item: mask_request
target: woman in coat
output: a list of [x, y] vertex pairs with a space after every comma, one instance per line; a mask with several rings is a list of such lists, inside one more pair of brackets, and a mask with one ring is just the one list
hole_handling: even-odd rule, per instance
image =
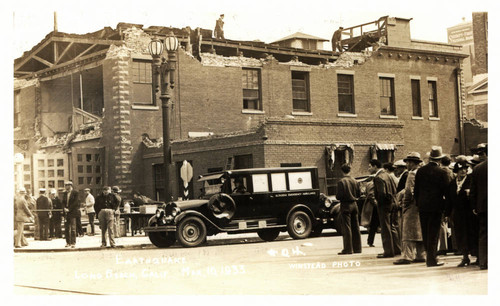
[[457, 247], [464, 257], [458, 267], [463, 267], [470, 264], [469, 254], [477, 256], [477, 221], [472, 211], [469, 200], [469, 196], [471, 180], [467, 174], [468, 166], [466, 162], [456, 162], [453, 170], [456, 174], [456, 178], [450, 182], [446, 196], [446, 216], [451, 217], [455, 228]]

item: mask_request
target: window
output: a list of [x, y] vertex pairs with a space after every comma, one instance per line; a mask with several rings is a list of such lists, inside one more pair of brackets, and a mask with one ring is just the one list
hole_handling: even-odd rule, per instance
[[95, 154], [94, 157], [94, 161], [99, 162], [100, 162], [100, 155], [99, 154]]
[[280, 167], [300, 167], [303, 165], [300, 163], [280, 163]]
[[83, 160], [83, 155], [81, 154], [77, 154], [77, 160], [78, 162], [82, 162]]
[[28, 164], [24, 164], [23, 167], [23, 171], [27, 172], [30, 171], [30, 165]]
[[244, 155], [234, 156], [234, 169], [244, 169], [253, 168], [253, 159], [252, 154], [247, 154], [249, 155]]
[[57, 159], [57, 167], [61, 167], [65, 164], [64, 163], [63, 159]]
[[86, 160], [87, 162], [91, 162], [92, 160], [92, 154], [86, 154]]
[[48, 164], [48, 167], [54, 167], [54, 159], [49, 159], [47, 160]]
[[26, 182], [31, 180], [30, 175], [26, 175], [25, 173], [24, 177], [24, 181], [26, 181]]
[[339, 112], [344, 113], [348, 113], [355, 114], [354, 104], [353, 75], [338, 74], [337, 77], [338, 94], [338, 98]]
[[269, 191], [268, 184], [268, 179], [267, 174], [254, 174], [252, 176], [253, 192], [267, 192]]
[[45, 160], [41, 159], [39, 159], [38, 162], [38, 167], [45, 167]]
[[14, 128], [20, 127], [20, 91], [16, 91], [14, 94]]
[[84, 183], [84, 177], [78, 177], [78, 183], [79, 185], [83, 185]]
[[390, 115], [395, 116], [396, 114], [395, 110], [394, 87], [394, 79], [386, 77], [379, 77], [380, 87], [380, 99], [381, 115]]
[[87, 182], [87, 185], [91, 185], [92, 183], [92, 177], [88, 177], [86, 178]]
[[92, 165], [87, 165], [86, 168], [86, 172], [88, 173], [92, 173]]
[[55, 181], [51, 180], [49, 180], [48, 183], [48, 188], [54, 188], [55, 186]]
[[261, 104], [260, 93], [260, 70], [256, 69], [243, 69], [242, 72], [243, 101], [243, 109], [256, 110], [262, 110]]
[[271, 174], [272, 190], [275, 191], [285, 191], [287, 190], [286, 185], [286, 178], [285, 173], [273, 173]]
[[151, 62], [147, 61], [135, 60], [132, 62], [133, 92], [133, 100], [135, 104], [154, 105], [154, 99], [152, 81], [152, 73]]
[[164, 190], [165, 182], [165, 169], [163, 165], [164, 164], [153, 164], [153, 178], [155, 191], [156, 199], [161, 201], [164, 200], [165, 194]]
[[292, 172], [288, 174], [290, 189], [291, 190], [311, 189], [312, 187], [312, 183], [311, 172]]
[[78, 173], [84, 173], [84, 170], [83, 165], [78, 165], [77, 170], [78, 168]]
[[55, 174], [54, 170], [48, 170], [48, 177], [54, 177], [54, 172]]
[[437, 97], [437, 94], [436, 81], [428, 81], [428, 85], [429, 103], [429, 116], [432, 117], [438, 117]]
[[45, 176], [45, 171], [43, 170], [39, 170], [38, 173], [39, 178], [44, 178]]
[[58, 180], [58, 188], [64, 188], [64, 180]]
[[413, 112], [413, 116], [418, 117], [422, 117], [421, 106], [420, 84], [420, 80], [416, 79], [412, 79], [411, 82], [412, 98]]
[[64, 177], [64, 170], [57, 170], [57, 176], [60, 177]]
[[101, 166], [97, 165], [95, 167], [95, 173], [100, 173], [101, 171], [100, 167]]
[[309, 98], [308, 85], [309, 87], [308, 80], [308, 73], [300, 71], [292, 71], [292, 85], [293, 107], [293, 111], [304, 112], [310, 112]]

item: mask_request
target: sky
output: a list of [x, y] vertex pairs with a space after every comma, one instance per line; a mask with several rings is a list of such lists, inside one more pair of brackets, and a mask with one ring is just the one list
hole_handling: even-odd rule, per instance
[[[9, 1], [3, 11], [12, 22], [10, 35], [12, 40], [11, 59], [19, 57], [38, 43], [54, 29], [54, 12], [57, 12], [57, 23], [59, 32], [82, 34], [96, 31], [108, 26], [114, 28], [120, 22], [135, 23], [150, 26], [171, 26], [181, 28], [187, 26], [213, 29], [219, 14], [225, 14], [224, 37], [236, 40], [259, 40], [269, 43], [296, 32], [301, 32], [330, 40], [333, 32], [341, 25], [347, 27], [374, 21], [383, 16], [411, 18], [411, 34], [413, 39], [441, 42], [447, 42], [447, 28], [461, 23], [463, 18], [469, 22], [474, 11], [488, 11], [494, 8], [493, 1], [485, 0], [468, 1], [458, 0], [433, 0], [403, 1], [387, 0], [383, 1], [291, 0], [255, 0], [249, 1], [201, 0], [181, 1], [164, 0], [132, 1], [128, 0], [116, 1], [67, 1], [56, 0], [34, 1]], [[331, 44], [326, 43], [324, 48], [329, 49]]]

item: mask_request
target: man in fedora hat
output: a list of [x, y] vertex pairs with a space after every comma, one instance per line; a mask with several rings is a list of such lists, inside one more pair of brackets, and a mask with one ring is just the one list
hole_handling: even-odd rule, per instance
[[426, 263], [428, 267], [444, 265], [437, 261], [437, 246], [442, 216], [445, 208], [444, 196], [446, 192], [449, 181], [446, 171], [439, 166], [439, 161], [444, 157], [441, 146], [433, 146], [429, 155], [429, 160], [428, 164], [419, 169], [416, 174], [415, 179], [414, 195], [419, 211], [423, 240], [425, 248], [427, 254]]
[[27, 202], [25, 198], [26, 194], [26, 190], [24, 187], [20, 187], [16, 196], [14, 200], [14, 222], [15, 226], [14, 243], [15, 248], [20, 248], [28, 245], [28, 243], [24, 236], [24, 224], [27, 222], [34, 222], [34, 217], [29, 208]]
[[477, 215], [479, 220], [479, 248], [478, 259], [481, 270], [488, 269], [488, 223], [487, 225], [488, 217], [488, 160], [486, 157], [487, 151], [484, 150], [485, 160], [474, 167], [471, 177], [471, 183], [470, 194], [471, 206], [473, 209], [473, 213]]
[[79, 200], [79, 196], [77, 191], [73, 189], [73, 185], [72, 181], [65, 181], [65, 191], [63, 197], [63, 204], [65, 216], [65, 229], [66, 247], [75, 248], [77, 231], [76, 226], [77, 218], [81, 215], [79, 210], [80, 206]]
[[386, 258], [393, 257], [401, 254], [401, 247], [399, 237], [394, 218], [393, 210], [395, 209], [395, 202], [396, 186], [394, 181], [390, 177], [388, 173], [384, 171], [380, 162], [380, 161], [374, 159], [370, 161], [368, 170], [374, 177], [374, 192], [381, 229], [381, 235], [384, 253], [378, 254], [377, 258]]
[[120, 228], [120, 207], [123, 207], [122, 203], [123, 201], [120, 195], [122, 191], [118, 186], [113, 186], [112, 189], [112, 193], [114, 196], [116, 200], [116, 202], [118, 206], [115, 208], [114, 215], [113, 231], [115, 238], [120, 237], [121, 237]]
[[415, 262], [425, 262], [425, 249], [423, 243], [419, 213], [414, 197], [413, 193], [415, 181], [415, 177], [418, 168], [422, 161], [418, 152], [410, 152], [403, 161], [407, 165], [408, 173], [405, 186], [402, 192], [402, 258], [394, 262], [395, 265], [408, 264]]
[[50, 240], [49, 235], [49, 223], [52, 216], [51, 209], [52, 211], [52, 202], [46, 195], [46, 188], [39, 188], [39, 196], [36, 201], [37, 212], [39, 223], [39, 234], [40, 240]]
[[223, 29], [224, 23], [223, 18], [224, 20], [224, 14], [221, 14], [219, 18], [216, 22], [216, 25], [214, 31], [214, 36], [218, 39], [224, 39], [224, 33]]

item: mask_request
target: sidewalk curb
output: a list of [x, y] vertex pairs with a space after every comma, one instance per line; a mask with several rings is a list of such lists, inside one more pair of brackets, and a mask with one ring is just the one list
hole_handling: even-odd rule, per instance
[[56, 248], [46, 249], [27, 249], [17, 248], [19, 249], [14, 248], [14, 253], [31, 253], [54, 252], [67, 252], [90, 251], [94, 251], [101, 250], [99, 251], [108, 250], [115, 250], [119, 249], [121, 250], [144, 249], [152, 249], [157, 248], [151, 244], [141, 244], [139, 245], [127, 245], [129, 246], [119, 245], [115, 246], [115, 248], [108, 247], [102, 248], [104, 247], [95, 247], [73, 248], [60, 248], [54, 249]]

